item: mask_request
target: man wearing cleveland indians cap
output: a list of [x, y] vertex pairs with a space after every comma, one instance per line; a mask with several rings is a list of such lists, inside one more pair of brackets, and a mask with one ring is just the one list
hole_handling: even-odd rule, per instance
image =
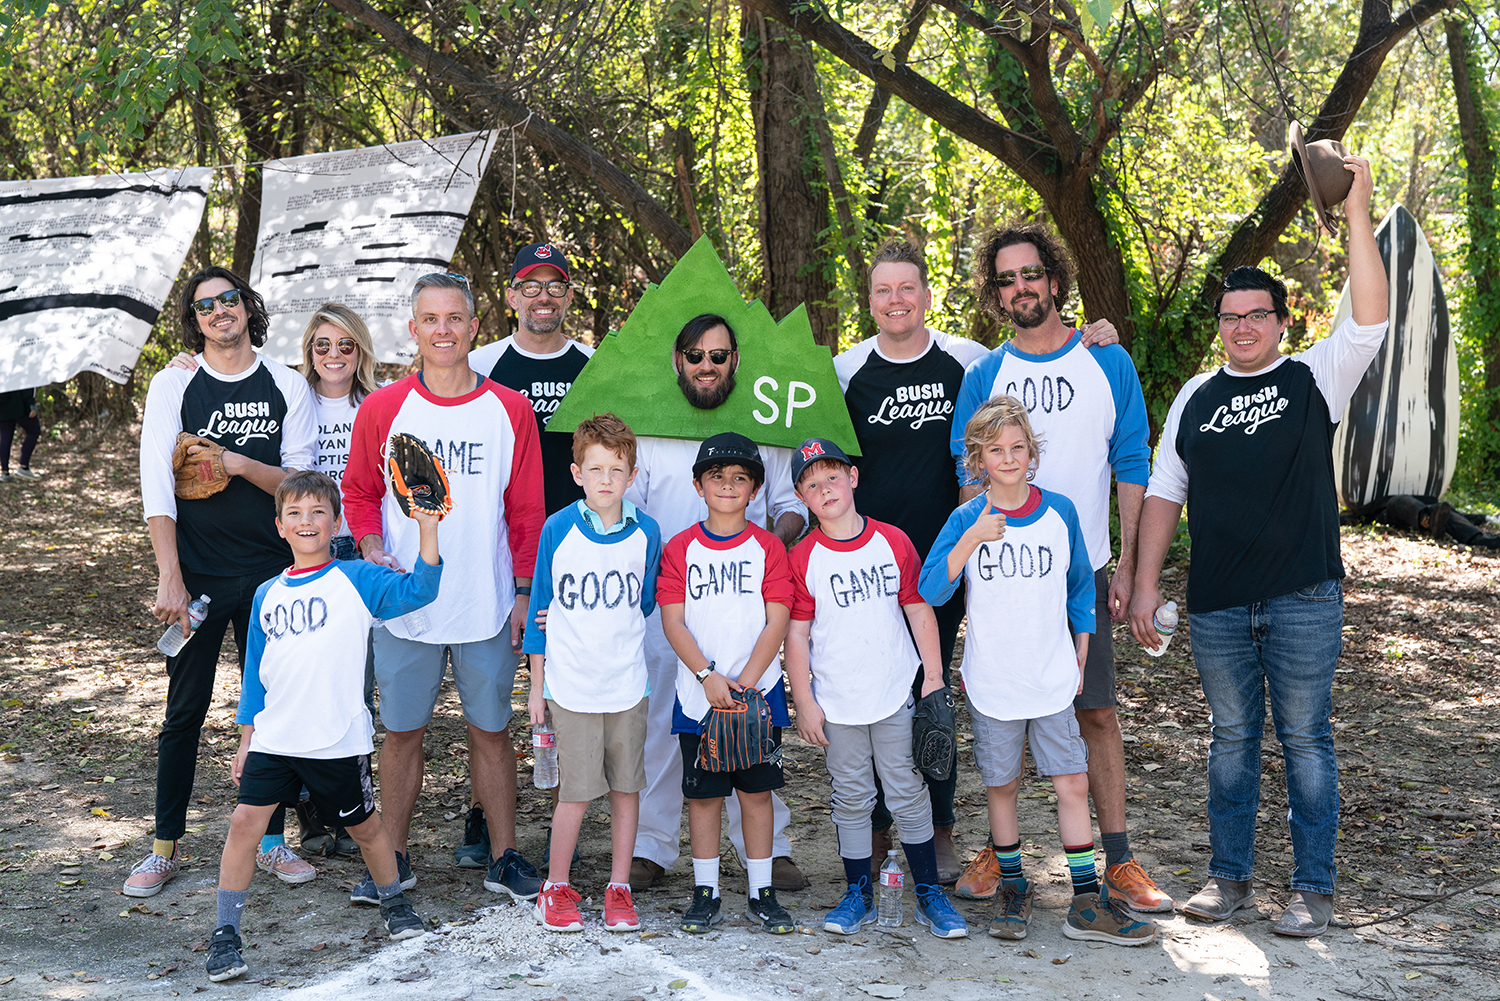
[[[571, 471], [572, 435], [542, 433], [575, 379], [593, 353], [593, 348], [564, 336], [563, 323], [573, 296], [570, 264], [560, 247], [546, 242], [528, 244], [516, 254], [505, 299], [517, 316], [516, 334], [473, 350], [469, 356], [470, 369], [521, 394], [529, 401], [535, 415], [540, 441], [546, 512], [548, 516], [583, 498], [583, 488], [574, 481]], [[453, 851], [458, 867], [486, 868], [490, 853], [483, 807], [476, 799], [466, 819], [464, 842]]]

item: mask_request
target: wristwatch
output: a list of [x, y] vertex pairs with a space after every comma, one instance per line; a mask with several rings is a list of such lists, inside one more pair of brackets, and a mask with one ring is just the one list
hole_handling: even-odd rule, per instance
[[695, 675], [700, 684], [706, 681], [707, 677], [715, 673], [715, 661], [710, 661], [706, 667], [701, 671], [696, 673]]

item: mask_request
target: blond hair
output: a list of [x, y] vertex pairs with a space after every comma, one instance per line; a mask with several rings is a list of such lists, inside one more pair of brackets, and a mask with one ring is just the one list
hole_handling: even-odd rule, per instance
[[[316, 332], [323, 324], [331, 325], [352, 339], [358, 347], [358, 362], [350, 392], [350, 402], [356, 406], [376, 388], [374, 347], [367, 325], [355, 311], [339, 303], [327, 302], [318, 308], [307, 324], [302, 339], [305, 378], [315, 392], [321, 392], [321, 378], [314, 363], [313, 348]], [[331, 347], [331, 351], [338, 352], [336, 337]]]
[[972, 415], [965, 428], [965, 466], [971, 475], [982, 482], [985, 478], [982, 453], [984, 448], [997, 439], [1004, 427], [1014, 425], [1021, 430], [1031, 457], [1027, 473], [1027, 481], [1034, 480], [1042, 449], [1041, 440], [1033, 431], [1026, 408], [1017, 398], [1002, 394], [986, 402]]

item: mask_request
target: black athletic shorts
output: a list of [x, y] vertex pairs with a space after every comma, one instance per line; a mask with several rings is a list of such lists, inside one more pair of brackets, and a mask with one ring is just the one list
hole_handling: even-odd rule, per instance
[[357, 826], [376, 813], [369, 756], [363, 755], [326, 759], [306, 758], [249, 751], [241, 778], [238, 802], [253, 806], [265, 806], [297, 801], [304, 785], [317, 809], [319, 818], [326, 824], [347, 827]]
[[699, 767], [701, 736], [696, 734], [679, 734], [683, 765], [682, 791], [685, 799], [713, 799], [727, 797], [737, 790], [753, 793], [767, 792], [782, 788], [785, 784], [782, 765], [782, 727], [772, 727], [775, 752], [770, 760], [747, 768], [728, 772], [706, 772]]

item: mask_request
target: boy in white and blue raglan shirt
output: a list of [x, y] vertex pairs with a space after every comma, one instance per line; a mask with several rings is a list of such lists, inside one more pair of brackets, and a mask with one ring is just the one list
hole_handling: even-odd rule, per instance
[[430, 603], [437, 595], [442, 569], [437, 540], [438, 515], [414, 510], [420, 530], [420, 557], [409, 574], [365, 562], [331, 560], [328, 547], [340, 521], [340, 489], [325, 474], [300, 470], [285, 477], [275, 493], [277, 531], [291, 546], [294, 566], [259, 586], [253, 601], [241, 698], [236, 720], [241, 726], [241, 741], [232, 773], [240, 792], [221, 860], [216, 925], [206, 961], [210, 980], [221, 981], [239, 976], [248, 969], [241, 956], [240, 915], [255, 868], [259, 840], [273, 811], [306, 788], [322, 817], [337, 818], [359, 845], [370, 871], [365, 880], [393, 940], [422, 935], [423, 922], [403, 895], [394, 846], [375, 808], [369, 757], [373, 750], [373, 722], [363, 696], [367, 637], [375, 618], [396, 618]]
[[608, 794], [612, 842], [611, 878], [604, 895], [604, 925], [608, 931], [625, 932], [641, 928], [628, 881], [639, 813], [639, 792], [647, 786], [644, 756], [649, 685], [644, 649], [646, 618], [654, 609], [662, 545], [657, 523], [623, 498], [636, 473], [637, 442], [629, 426], [611, 412], [581, 422], [573, 434], [572, 476], [585, 496], [548, 517], [540, 537], [523, 651], [529, 655], [530, 679], [529, 713], [532, 726], [542, 725], [549, 712], [555, 728], [559, 771], [558, 801], [553, 818], [548, 877], [536, 898], [536, 920], [553, 932], [581, 931], [580, 896], [569, 884], [569, 873], [579, 832], [589, 802]]
[[1010, 941], [1025, 938], [1034, 890], [1022, 876], [1016, 798], [1027, 738], [1040, 774], [1051, 776], [1058, 799], [1058, 828], [1071, 871], [1074, 896], [1063, 930], [1066, 937], [1137, 946], [1155, 938], [1156, 926], [1131, 919], [1122, 902], [1102, 895], [1096, 872], [1088, 798], [1087, 749], [1076, 720], [1072, 699], [1083, 686], [1083, 669], [1095, 624], [1093, 572], [1077, 513], [1068, 497], [1030, 485], [1041, 452], [1021, 401], [1004, 395], [979, 407], [965, 427], [967, 471], [986, 485], [985, 491], [953, 511], [922, 569], [920, 594], [935, 606], [950, 600], [961, 578], [966, 584], [968, 627], [961, 669], [974, 731], [976, 761], [987, 789], [992, 839], [1001, 870], [1001, 906], [989, 934]]

